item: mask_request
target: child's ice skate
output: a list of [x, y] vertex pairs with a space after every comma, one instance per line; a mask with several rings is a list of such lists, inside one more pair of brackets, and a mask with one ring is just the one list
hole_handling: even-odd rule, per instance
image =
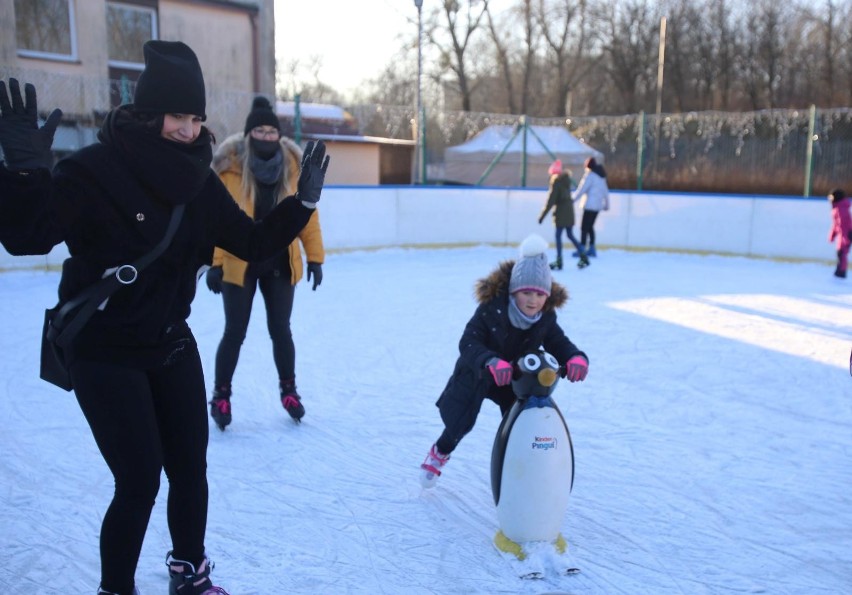
[[443, 455], [438, 449], [434, 443], [421, 466], [421, 473], [420, 477], [421, 483], [424, 488], [432, 488], [441, 474], [441, 469], [448, 461], [451, 455]]

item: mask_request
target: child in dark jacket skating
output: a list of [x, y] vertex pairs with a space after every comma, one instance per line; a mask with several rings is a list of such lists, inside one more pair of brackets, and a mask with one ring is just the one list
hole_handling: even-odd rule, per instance
[[432, 487], [461, 439], [472, 430], [483, 402], [486, 398], [498, 404], [503, 415], [508, 411], [516, 398], [511, 387], [513, 364], [523, 354], [541, 347], [565, 364], [566, 377], [572, 382], [583, 381], [588, 373], [588, 357], [571, 342], [557, 322], [556, 310], [565, 304], [568, 298], [567, 289], [553, 281], [546, 256], [547, 242], [539, 236], [531, 235], [521, 244], [519, 261], [504, 261], [486, 277], [476, 283], [475, 294], [479, 305], [465, 328], [459, 344], [460, 354], [453, 373], [436, 404], [445, 428], [421, 466], [421, 482], [424, 487]]

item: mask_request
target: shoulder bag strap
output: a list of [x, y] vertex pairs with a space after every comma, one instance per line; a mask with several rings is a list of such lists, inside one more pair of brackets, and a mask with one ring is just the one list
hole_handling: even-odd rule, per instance
[[165, 235], [154, 248], [131, 264], [119, 266], [112, 274], [89, 287], [63, 305], [56, 313], [53, 319], [53, 327], [58, 334], [52, 338], [59, 347], [66, 347], [76, 334], [80, 331], [102, 302], [123, 285], [129, 285], [135, 282], [139, 273], [160, 256], [171, 242], [182, 218], [185, 207], [183, 203], [173, 209]]

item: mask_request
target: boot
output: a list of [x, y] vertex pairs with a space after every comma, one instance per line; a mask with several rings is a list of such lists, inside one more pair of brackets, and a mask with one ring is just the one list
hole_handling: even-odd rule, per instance
[[287, 380], [280, 380], [280, 397], [282, 405], [291, 417], [299, 424], [305, 413], [305, 409], [301, 402], [301, 398], [296, 389], [295, 378]]
[[231, 423], [232, 419], [230, 399], [231, 395], [231, 385], [224, 385], [213, 389], [213, 397], [210, 402], [210, 414], [219, 429], [222, 431]]
[[166, 561], [169, 571], [170, 580], [169, 587], [169, 595], [229, 595], [224, 589], [212, 584], [209, 575], [214, 566], [212, 562], [205, 556], [197, 569], [191, 562], [175, 559], [170, 551], [167, 555]]
[[550, 263], [550, 269], [555, 270], [562, 270], [563, 266], [562, 259], [560, 255], [554, 262]]
[[588, 257], [585, 253], [580, 253], [579, 261], [577, 265], [578, 268], [581, 269], [585, 268], [590, 265], [590, 261]]
[[592, 257], [597, 257], [596, 252], [595, 245], [591, 244], [587, 252], [586, 251], [586, 255]]

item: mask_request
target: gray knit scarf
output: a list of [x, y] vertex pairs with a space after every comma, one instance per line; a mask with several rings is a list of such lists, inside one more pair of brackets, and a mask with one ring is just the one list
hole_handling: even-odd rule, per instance
[[256, 180], [261, 183], [270, 185], [275, 183], [280, 179], [283, 168], [283, 153], [279, 149], [272, 157], [267, 160], [261, 158], [253, 152], [249, 157], [249, 166]]
[[531, 317], [526, 316], [517, 306], [514, 296], [510, 294], [509, 299], [509, 307], [508, 314], [510, 322], [516, 328], [523, 330], [529, 329], [534, 324], [540, 320], [542, 316], [542, 311], [538, 312], [535, 316]]

